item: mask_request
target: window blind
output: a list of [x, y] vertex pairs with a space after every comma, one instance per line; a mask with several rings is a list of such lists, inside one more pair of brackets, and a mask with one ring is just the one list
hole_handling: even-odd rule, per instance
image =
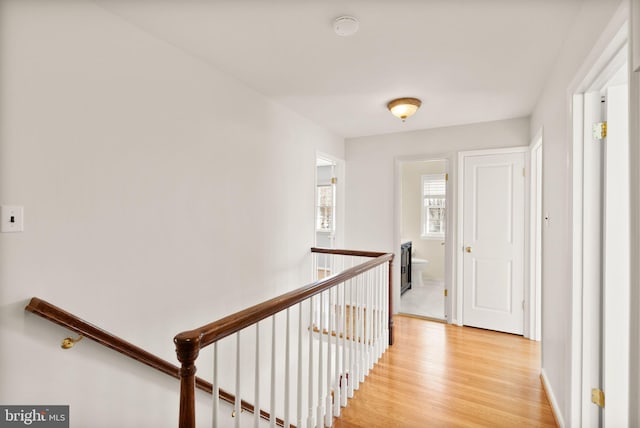
[[446, 183], [444, 174], [431, 174], [423, 176], [423, 197], [425, 198], [435, 196], [446, 196]]

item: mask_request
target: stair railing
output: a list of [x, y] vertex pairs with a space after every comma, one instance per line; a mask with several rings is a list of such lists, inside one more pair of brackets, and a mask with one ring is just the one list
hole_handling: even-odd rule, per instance
[[[196, 428], [195, 402], [196, 372], [195, 362], [201, 350], [213, 345], [212, 384], [215, 398], [222, 382], [232, 383], [236, 399], [234, 404], [235, 427], [240, 427], [243, 396], [258, 409], [263, 408], [262, 397], [267, 395], [270, 427], [280, 422], [286, 427], [292, 427], [291, 420], [295, 420], [298, 427], [331, 427], [333, 418], [340, 415], [340, 411], [388, 346], [393, 343], [392, 302], [391, 296], [393, 254], [344, 250], [312, 248], [314, 275], [320, 279], [305, 286], [198, 328], [178, 334], [174, 339], [178, 359], [181, 363], [180, 409], [179, 428]], [[220, 416], [219, 400], [213, 399], [212, 426], [218, 428]], [[253, 360], [253, 375], [253, 385], [248, 386], [246, 380], [247, 359]], [[254, 427], [259, 427], [261, 411], [253, 413]], [[283, 415], [280, 421], [274, 416], [278, 413]], [[277, 336], [281, 331], [285, 338]], [[269, 382], [260, 382], [267, 377]]]

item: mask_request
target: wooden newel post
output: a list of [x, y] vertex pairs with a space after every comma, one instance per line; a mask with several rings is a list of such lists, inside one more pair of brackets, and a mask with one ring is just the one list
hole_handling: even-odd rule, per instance
[[389, 337], [389, 346], [393, 345], [393, 326], [394, 328], [393, 321], [393, 257], [389, 262], [388, 282], [388, 286], [389, 290], [388, 289], [389, 300], [388, 298], [389, 304], [388, 313], [389, 321], [388, 319]]
[[179, 428], [196, 428], [195, 415], [195, 376], [196, 370], [195, 361], [198, 356], [200, 348], [200, 338], [188, 337], [182, 334], [180, 334], [173, 339], [176, 346], [176, 352], [178, 360], [182, 363], [179, 374], [181, 383], [180, 388], [180, 401]]

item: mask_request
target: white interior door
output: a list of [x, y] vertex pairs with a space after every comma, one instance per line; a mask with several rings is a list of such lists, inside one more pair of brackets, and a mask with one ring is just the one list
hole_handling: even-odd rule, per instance
[[584, 427], [600, 427], [600, 408], [591, 402], [591, 389], [601, 387], [601, 375], [602, 279], [602, 230], [603, 144], [593, 138], [593, 124], [602, 122], [604, 118], [602, 97], [599, 91], [584, 94], [584, 137], [583, 160], [584, 167], [583, 182], [584, 187], [583, 204], [583, 309], [585, 315], [583, 321], [583, 335], [582, 376], [584, 380], [582, 387], [582, 422]]
[[[584, 307], [583, 330], [583, 342], [582, 427], [611, 427], [628, 426], [629, 395], [629, 243], [628, 92], [625, 73], [619, 73], [601, 90], [585, 93], [584, 114], [585, 130], [584, 155], [584, 197], [583, 220], [584, 233], [583, 302]], [[592, 131], [593, 124], [606, 122], [606, 137], [596, 137]], [[600, 408], [592, 399], [593, 389], [604, 391], [604, 407]], [[623, 83], [615, 83], [622, 78]]]
[[463, 210], [463, 324], [471, 326], [523, 335], [524, 313], [524, 272], [523, 268], [524, 254], [524, 204], [525, 190], [524, 169], [525, 155], [523, 151], [506, 153], [470, 156], [464, 157]]
[[628, 88], [627, 84], [608, 86], [606, 93], [607, 101], [606, 106], [608, 131], [604, 148], [604, 168], [603, 281], [603, 385], [606, 401], [603, 413], [604, 427], [628, 427], [629, 393], [629, 260], [629, 209]]

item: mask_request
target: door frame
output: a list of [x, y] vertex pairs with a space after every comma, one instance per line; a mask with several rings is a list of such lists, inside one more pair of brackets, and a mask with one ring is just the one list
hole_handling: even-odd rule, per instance
[[[458, 172], [457, 187], [457, 222], [455, 255], [456, 263], [456, 286], [453, 292], [452, 300], [456, 302], [457, 325], [462, 326], [464, 322], [463, 302], [464, 284], [463, 262], [462, 258], [465, 244], [463, 240], [464, 210], [464, 164], [467, 157], [486, 155], [492, 155], [522, 153], [525, 155], [525, 165], [527, 165], [529, 146], [517, 146], [507, 148], [466, 151], [458, 152], [458, 164], [457, 168]], [[529, 246], [528, 239], [529, 221], [528, 217], [530, 201], [528, 184], [525, 181], [524, 200], [524, 210], [525, 214], [524, 225], [524, 249], [523, 265], [525, 276], [523, 279], [523, 294], [525, 302], [525, 309], [524, 314], [528, 314], [530, 310], [531, 300], [526, 293], [527, 287], [526, 266], [529, 262], [527, 249]], [[531, 174], [526, 174], [527, 178]]]
[[525, 254], [526, 261], [525, 266], [525, 303], [528, 296], [530, 304], [525, 304], [524, 337], [537, 341], [541, 340], [541, 332], [542, 272], [542, 259], [541, 255], [542, 245], [542, 221], [543, 181], [542, 177], [543, 171], [543, 131], [541, 127], [532, 140], [528, 152], [528, 163], [529, 167], [525, 185], [529, 190], [529, 208], [525, 224], [526, 230], [525, 234], [528, 239]]
[[583, 358], [591, 352], [592, 341], [585, 336], [591, 332], [585, 331], [584, 325], [591, 317], [592, 309], [588, 306], [589, 300], [584, 289], [584, 274], [585, 268], [583, 261], [585, 250], [583, 223], [584, 201], [584, 182], [585, 166], [583, 152], [583, 146], [585, 138], [584, 113], [584, 94], [600, 82], [603, 86], [607, 79], [607, 69], [613, 72], [620, 68], [614, 64], [617, 57], [628, 42], [628, 6], [624, 3], [618, 10], [607, 26], [567, 90], [568, 101], [571, 106], [570, 127], [572, 145], [570, 149], [571, 169], [571, 208], [572, 240], [571, 244], [572, 270], [571, 376], [571, 389], [570, 418], [572, 426], [583, 426], [583, 411], [588, 404], [583, 391], [584, 375]]

